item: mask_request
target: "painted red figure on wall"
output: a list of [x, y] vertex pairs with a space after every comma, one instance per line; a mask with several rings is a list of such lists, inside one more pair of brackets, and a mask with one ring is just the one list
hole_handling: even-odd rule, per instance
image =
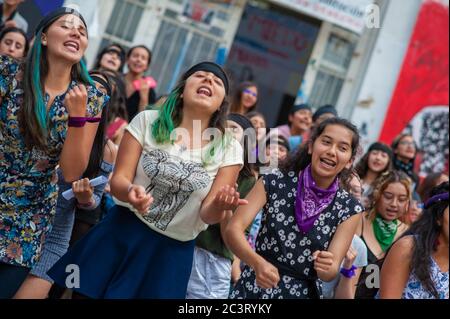
[[435, 0], [428, 0], [422, 5], [403, 65], [385, 120], [380, 138], [382, 142], [391, 143], [395, 136], [405, 130], [412, 133], [421, 150], [420, 174], [422, 177], [432, 172], [444, 171], [448, 167], [449, 127], [448, 123], [449, 97], [449, 6]]

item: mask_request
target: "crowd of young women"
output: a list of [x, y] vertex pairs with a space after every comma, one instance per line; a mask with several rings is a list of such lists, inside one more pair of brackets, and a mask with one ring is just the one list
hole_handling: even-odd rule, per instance
[[[76, 10], [62, 7], [46, 16], [37, 27], [31, 46], [23, 30], [15, 27], [5, 27], [0, 34], [0, 298], [48, 298], [56, 288], [71, 288], [71, 298], [218, 298], [255, 299], [278, 298], [448, 298], [448, 176], [441, 174], [430, 176], [422, 184], [413, 169], [418, 149], [411, 135], [401, 134], [390, 146], [376, 141], [358, 162], [359, 131], [352, 123], [339, 117], [334, 106], [326, 105], [314, 111], [307, 103], [293, 106], [288, 117], [289, 123], [274, 129], [267, 128], [265, 116], [258, 111], [258, 85], [247, 81], [237, 86], [231, 106], [228, 101], [233, 85], [222, 67], [212, 62], [201, 62], [189, 68], [172, 91], [156, 104], [157, 81], [147, 75], [153, 54], [146, 46], [138, 45], [126, 51], [120, 44], [110, 44], [100, 51], [92, 70], [88, 72], [83, 60], [89, 36], [85, 20]], [[77, 286], [67, 286], [67, 265], [78, 265], [82, 273]], [[94, 188], [89, 181], [100, 176], [107, 180]], [[373, 271], [381, 272], [381, 280], [373, 282]], [[67, 198], [67, 190], [72, 190], [74, 196]]]

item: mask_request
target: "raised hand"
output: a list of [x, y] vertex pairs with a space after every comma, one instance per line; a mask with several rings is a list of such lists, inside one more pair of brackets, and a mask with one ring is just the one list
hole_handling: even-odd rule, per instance
[[147, 81], [143, 78], [141, 78], [140, 81], [140, 86], [139, 93], [141, 98], [145, 98], [147, 99], [149, 94], [150, 88], [150, 87]]
[[147, 194], [144, 187], [139, 185], [131, 185], [128, 194], [128, 201], [140, 214], [145, 215], [146, 215], [150, 207], [154, 200], [152, 196], [149, 194]]
[[256, 279], [256, 283], [260, 288], [266, 289], [275, 288], [280, 280], [280, 277], [277, 268], [265, 260], [263, 258], [255, 267]]
[[234, 211], [238, 206], [243, 205], [247, 205], [248, 201], [244, 199], [240, 199], [240, 194], [237, 192], [235, 187], [231, 187], [228, 185], [222, 187], [220, 191], [217, 193], [213, 203], [217, 211], [221, 211], [228, 210]]
[[356, 260], [357, 255], [357, 251], [352, 248], [354, 247], [350, 246], [348, 250], [344, 259], [343, 267], [346, 269], [350, 269], [353, 265], [355, 258]]
[[70, 117], [85, 117], [87, 108], [87, 90], [85, 86], [81, 84], [75, 86], [67, 92], [64, 101], [66, 107]]
[[72, 189], [76, 199], [78, 203], [82, 205], [86, 205], [91, 204], [91, 203], [93, 199], [93, 194], [94, 188], [90, 185], [88, 177], [83, 179], [79, 180], [72, 183]]

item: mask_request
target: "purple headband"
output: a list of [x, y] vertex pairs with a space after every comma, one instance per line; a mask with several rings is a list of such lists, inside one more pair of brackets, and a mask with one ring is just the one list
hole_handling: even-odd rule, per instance
[[441, 193], [443, 194], [439, 194], [435, 195], [428, 200], [426, 201], [425, 205], [424, 205], [426, 209], [433, 205], [434, 204], [438, 202], [446, 200], [448, 201], [449, 197], [449, 193]]

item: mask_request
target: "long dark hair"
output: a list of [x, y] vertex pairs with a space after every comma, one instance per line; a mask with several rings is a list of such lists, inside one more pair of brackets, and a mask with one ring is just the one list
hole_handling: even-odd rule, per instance
[[128, 51], [126, 57], [128, 58], [126, 59], [130, 58], [131, 55], [134, 50], [138, 48], [142, 48], [142, 49], [146, 50], [149, 56], [147, 61], [148, 63], [147, 67], [151, 67], [150, 66], [152, 59], [152, 52], [147, 46], [143, 45], [138, 45], [131, 47]]
[[[172, 143], [171, 134], [181, 123], [183, 114], [183, 99], [180, 97], [184, 90], [189, 73], [187, 72], [182, 75], [181, 79], [169, 95], [166, 101], [161, 106], [158, 112], [158, 117], [154, 122], [152, 126], [152, 136], [158, 144]], [[218, 129], [221, 133], [223, 138], [220, 140], [213, 139], [210, 147], [207, 152], [205, 160], [205, 164], [210, 162], [217, 153], [215, 152], [219, 149], [225, 149], [224, 148], [231, 137], [226, 132], [226, 121], [229, 110], [229, 103], [226, 94], [218, 110], [212, 114], [208, 127]]]
[[[371, 151], [368, 151], [355, 166], [355, 170], [361, 179], [365, 178], [369, 170], [369, 166], [368, 163]], [[392, 158], [390, 156], [388, 163], [383, 171], [378, 174], [378, 176], [383, 173], [392, 170], [393, 166], [392, 162]]]
[[405, 170], [405, 171], [415, 184], [415, 188], [417, 188], [419, 181], [419, 177], [414, 171], [414, 166], [417, 154], [419, 150], [418, 146], [413, 137], [411, 134], [403, 133], [399, 135], [392, 141], [391, 148], [394, 152], [393, 157], [393, 165], [394, 169], [403, 170], [404, 170], [401, 166], [400, 164], [401, 162], [396, 153], [396, 151], [401, 141], [406, 137], [410, 137], [413, 139], [415, 148], [415, 155], [413, 159], [409, 160], [408, 166], [410, 166], [412, 170], [408, 171]]
[[[90, 179], [96, 177], [97, 177], [104, 155], [104, 151], [107, 140], [105, 137], [105, 134], [108, 116], [108, 110], [110, 102], [109, 100], [108, 102], [103, 108], [101, 117], [93, 143], [87, 167], [83, 175], [84, 179], [86, 177]], [[107, 73], [100, 70], [92, 70], [89, 74], [93, 76], [95, 75], [104, 78], [111, 88], [111, 81], [110, 77]]]
[[[234, 94], [230, 111], [232, 113], [239, 113], [241, 114], [244, 110], [241, 109], [241, 101], [243, 93], [244, 90], [250, 87], [258, 87], [256, 83], [250, 82], [242, 82], [236, 89]], [[252, 107], [248, 109], [248, 112], [254, 111], [257, 108], [258, 98], [255, 103]]]
[[[34, 43], [27, 57], [24, 65], [25, 69], [23, 83], [24, 99], [18, 115], [20, 129], [26, 145], [30, 149], [35, 147], [47, 152], [47, 135], [48, 129], [47, 125], [48, 115], [44, 97], [44, 81], [48, 73], [47, 48], [41, 44], [41, 37], [56, 20], [43, 29], [37, 32]], [[71, 75], [71, 79], [85, 85], [93, 85], [83, 61], [81, 60], [72, 66]]]
[[[293, 171], [297, 174], [301, 171], [305, 169], [311, 162], [312, 157], [311, 154], [308, 154], [308, 148], [313, 145], [317, 138], [321, 136], [327, 126], [332, 125], [338, 125], [348, 129], [353, 133], [352, 136], [351, 148], [352, 150], [352, 158], [355, 157], [359, 146], [360, 138], [359, 132], [356, 126], [347, 120], [340, 118], [336, 117], [334, 118], [330, 118], [324, 121], [314, 128], [308, 142], [301, 146], [294, 154], [289, 156], [283, 164], [282, 163], [281, 169], [286, 172]], [[347, 169], [345, 169], [339, 174], [342, 174]]]
[[103, 73], [109, 76], [109, 78], [112, 90], [111, 91], [111, 96], [109, 102], [108, 118], [107, 121], [108, 125], [114, 121], [118, 117], [128, 121], [128, 113], [126, 107], [126, 96], [125, 83], [123, 77], [121, 73], [110, 70], [106, 70], [102, 69]]
[[125, 62], [126, 56], [126, 52], [125, 50], [120, 44], [116, 43], [112, 43], [101, 50], [97, 56], [96, 61], [94, 65], [94, 69], [99, 69], [101, 68], [100, 63], [102, 58], [104, 54], [108, 53], [111, 50], [113, 50], [117, 48], [117, 52], [118, 50], [121, 62], [118, 72], [122, 73], [126, 60]]
[[[251, 127], [244, 130], [243, 140], [238, 142], [243, 146], [244, 164], [238, 176], [241, 178], [255, 177], [255, 165], [252, 161], [250, 157], [250, 152], [255, 152], [256, 148], [256, 133], [252, 124]], [[250, 131], [250, 136], [244, 132], [248, 130]], [[242, 130], [246, 128], [244, 128], [241, 126]], [[240, 123], [235, 123], [238, 124]]]
[[28, 53], [30, 45], [26, 34], [22, 29], [15, 27], [10, 27], [3, 29], [0, 33], [0, 42], [2, 41], [5, 36], [9, 33], [17, 33], [21, 34], [24, 38], [25, 39], [25, 43], [23, 57], [25, 57]]
[[[449, 203], [448, 199], [442, 201], [436, 202], [425, 209], [422, 215], [411, 227], [404, 235], [414, 235], [414, 244], [413, 253], [411, 261], [411, 271], [419, 280], [422, 284], [434, 297], [438, 298], [439, 296], [430, 274], [431, 264], [431, 254], [437, 250], [437, 240], [442, 231], [443, 224], [442, 223], [444, 211], [448, 207]], [[431, 196], [450, 192], [449, 191], [449, 182], [445, 182], [432, 189]]]

